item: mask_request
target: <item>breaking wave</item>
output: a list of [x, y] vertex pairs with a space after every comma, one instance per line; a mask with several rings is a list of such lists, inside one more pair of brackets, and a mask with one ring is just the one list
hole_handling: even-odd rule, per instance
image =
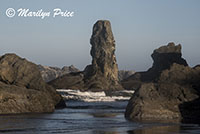
[[135, 91], [130, 91], [124, 90], [120, 91], [116, 91], [110, 94], [114, 94], [112, 95], [107, 95], [104, 91], [98, 92], [84, 91], [68, 89], [57, 89], [57, 90], [62, 96], [65, 100], [74, 100], [88, 102], [104, 102], [121, 101], [125, 101], [129, 100], [132, 95], [134, 92]]

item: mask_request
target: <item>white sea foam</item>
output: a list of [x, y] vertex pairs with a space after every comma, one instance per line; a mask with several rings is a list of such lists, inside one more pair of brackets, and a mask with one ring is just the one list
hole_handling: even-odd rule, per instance
[[[129, 91], [125, 90], [121, 91], [116, 91], [115, 94], [117, 95], [110, 96], [106, 96], [106, 95], [104, 91], [98, 92], [84, 91], [84, 92], [79, 90], [63, 89], [57, 89], [57, 90], [62, 96], [65, 100], [75, 100], [89, 102], [100, 102], [104, 101], [102, 102], [118, 101], [122, 101], [129, 100], [131, 95], [135, 92], [133, 91]], [[128, 95], [123, 96], [125, 95], [123, 95], [122, 97], [122, 94], [130, 94]]]

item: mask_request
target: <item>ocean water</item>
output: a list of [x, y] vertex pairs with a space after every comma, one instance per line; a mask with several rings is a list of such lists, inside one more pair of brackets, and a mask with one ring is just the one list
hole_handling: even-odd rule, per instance
[[145, 122], [146, 123], [137, 121], [132, 122], [125, 120], [124, 115], [125, 108], [128, 101], [103, 102], [91, 102], [71, 101], [67, 101], [68, 108], [57, 110], [51, 114], [31, 114], [9, 115], [4, 115], [0, 116], [0, 133], [11, 134], [200, 134], [200, 128], [199, 124], [192, 124], [170, 123], [160, 123], [155, 121]]

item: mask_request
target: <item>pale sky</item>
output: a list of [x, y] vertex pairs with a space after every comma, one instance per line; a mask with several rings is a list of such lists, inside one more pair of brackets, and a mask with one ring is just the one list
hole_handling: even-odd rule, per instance
[[[174, 42], [177, 44], [182, 44], [183, 57], [186, 59], [190, 66], [193, 66], [200, 63], [200, 0], [102, 0], [100, 1], [90, 0], [12, 0], [0, 0], [0, 55], [7, 53], [14, 53], [31, 61], [37, 64], [62, 67], [63, 66], [72, 64], [82, 70], [87, 65], [91, 63], [90, 48], [91, 48], [90, 41], [93, 24], [98, 20], [110, 20], [113, 32], [116, 42], [116, 52], [117, 62], [120, 69], [142, 71], [147, 70], [152, 64], [152, 60], [150, 56], [155, 48], [158, 48], [159, 46], [168, 44], [168, 42]], [[30, 11], [37, 11], [41, 9], [45, 11], [51, 11], [56, 8], [60, 8], [64, 11], [66, 10], [74, 12], [74, 16], [70, 18], [58, 17], [57, 18], [49, 17], [44, 19], [33, 17], [28, 18], [15, 16], [12, 18], [8, 18], [5, 13], [8, 8], [12, 8], [16, 10], [20, 8], [30, 9]]]

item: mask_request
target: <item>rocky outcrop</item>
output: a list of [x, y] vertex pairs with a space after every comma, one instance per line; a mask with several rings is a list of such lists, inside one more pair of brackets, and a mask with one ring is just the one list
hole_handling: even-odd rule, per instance
[[118, 77], [120, 81], [121, 81], [128, 78], [130, 76], [134, 74], [136, 72], [134, 71], [133, 71], [129, 70], [131, 71], [125, 70], [119, 70], [118, 73]]
[[[181, 58], [180, 45], [177, 46], [169, 44], [169, 45], [156, 49], [152, 55], [154, 62], [153, 67], [146, 72], [143, 72], [140, 77], [132, 76], [133, 81], [140, 81], [140, 84], [133, 95], [128, 104], [126, 109], [125, 116], [126, 118], [131, 120], [134, 119], [144, 119], [142, 120], [151, 119], [172, 119], [181, 120], [196, 119], [200, 119], [199, 113], [200, 111], [199, 90], [200, 92], [200, 67], [190, 68], [187, 64], [185, 60]], [[157, 73], [154, 77], [149, 77], [152, 79], [146, 78], [140, 78], [142, 77], [149, 76], [148, 72], [151, 71]], [[166, 52], [169, 53], [167, 57]], [[174, 54], [174, 60], [172, 57]]]
[[[48, 66], [38, 65], [38, 67], [42, 76], [42, 77], [45, 82], [49, 82], [53, 80], [66, 74], [69, 74], [65, 76], [69, 76], [70, 73], [75, 74], [76, 72], [80, 72], [81, 71], [72, 65], [70, 66], [64, 66], [63, 68], [55, 67]], [[134, 74], [136, 72], [129, 70], [131, 71], [125, 70], [119, 70], [118, 73], [118, 77], [119, 81], [123, 80]]]
[[[188, 66], [188, 65], [185, 59], [182, 58], [181, 47], [181, 45], [180, 44], [176, 46], [175, 45], [175, 44], [171, 42], [171, 43], [167, 44], [169, 45], [163, 46], [155, 50], [151, 56], [153, 60], [153, 64], [152, 68], [149, 69], [147, 73], [148, 73], [149, 77], [147, 80], [155, 80], [157, 76], [158, 78], [160, 74], [163, 70], [168, 69], [170, 68], [173, 63], [176, 63], [181, 65]], [[144, 79], [145, 81], [145, 78]]]
[[[118, 73], [118, 68], [115, 55], [115, 43], [112, 31], [110, 22], [105, 20], [104, 21], [100, 20], [101, 21], [98, 21], [94, 24], [92, 36], [90, 40], [92, 47], [90, 52], [92, 57], [92, 64], [87, 66], [84, 70], [83, 72], [76, 73], [72, 73], [59, 78], [48, 83], [55, 87], [75, 89], [79, 88], [80, 89], [97, 91], [98, 90], [118, 90], [123, 89], [121, 85], [119, 84]], [[67, 83], [75, 79], [76, 76], [77, 80], [76, 80], [71, 83]], [[64, 84], [61, 82], [65, 82]], [[59, 85], [63, 85], [62, 87]], [[70, 81], [67, 80], [70, 79]]]
[[188, 65], [185, 59], [182, 58], [181, 47], [181, 45], [180, 44], [176, 46], [175, 44], [171, 42], [167, 45], [154, 50], [153, 54], [151, 56], [153, 60], [153, 65], [148, 71], [144, 72], [137, 72], [131, 76], [126, 79], [125, 78], [122, 82], [122, 84], [125, 89], [134, 90], [135, 90], [140, 87], [141, 83], [144, 82], [150, 82], [154, 81], [158, 79], [163, 70], [168, 69], [170, 68], [172, 64], [176, 63], [180, 65], [188, 66]]
[[54, 67], [46, 66], [38, 65], [38, 67], [42, 76], [43, 80], [46, 82], [48, 82], [57, 78], [66, 74], [73, 72], [79, 72], [79, 70], [72, 65], [70, 66], [65, 66], [62, 68]]
[[57, 78], [56, 79], [49, 82], [48, 84], [49, 84], [55, 88], [58, 89], [78, 89], [82, 91], [87, 89], [84, 88], [84, 86], [85, 85], [83, 80], [84, 79], [84, 75], [83, 72], [76, 72], [74, 73], [70, 73]]
[[55, 89], [45, 83], [42, 78], [38, 69], [37, 65], [26, 60], [14, 54], [7, 54], [5, 55], [0, 57], [0, 114], [24, 113], [32, 113], [49, 112], [53, 112], [56, 106], [57, 108], [61, 107], [65, 107], [65, 104], [61, 97], [56, 91]]

